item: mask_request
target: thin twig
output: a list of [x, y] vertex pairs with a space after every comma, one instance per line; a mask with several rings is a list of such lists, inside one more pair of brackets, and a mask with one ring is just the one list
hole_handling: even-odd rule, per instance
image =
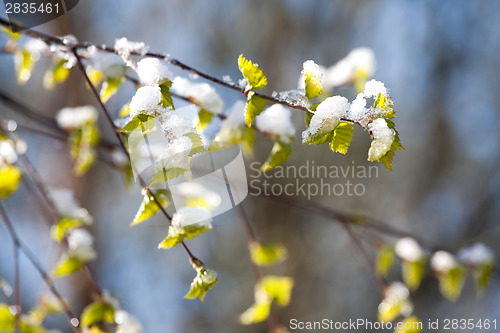
[[16, 310], [15, 317], [15, 329], [16, 333], [19, 329], [19, 325], [21, 316], [22, 309], [21, 304], [21, 295], [20, 282], [19, 259], [19, 250], [18, 246], [14, 243], [14, 260], [15, 282], [14, 290], [15, 300], [15, 306]]
[[[49, 190], [34, 166], [30, 161], [25, 155], [20, 155], [20, 161], [23, 166], [25, 171], [29, 178], [35, 185], [49, 210], [52, 217], [51, 220], [53, 221], [47, 221], [52, 225], [57, 224], [61, 218], [51, 197], [49, 193]], [[84, 265], [84, 270], [88, 278], [89, 283], [96, 294], [100, 296], [102, 293], [90, 271], [87, 264]], [[67, 246], [66, 239], [63, 245]]]
[[61, 304], [63, 308], [65, 314], [72, 329], [74, 333], [79, 333], [80, 331], [78, 327], [79, 321], [73, 314], [69, 308], [69, 307], [56, 288], [48, 273], [42, 268], [42, 266], [28, 247], [21, 241], [16, 232], [6, 212], [2, 203], [0, 203], [0, 215], [6, 226], [16, 248], [23, 252], [26, 257], [35, 268], [51, 291], [56, 297]]
[[341, 212], [330, 207], [325, 207], [311, 201], [306, 203], [301, 200], [280, 196], [267, 196], [261, 195], [260, 197], [286, 204], [292, 207], [307, 211], [328, 218], [333, 221], [340, 222], [343, 220], [353, 225], [361, 227], [368, 228], [388, 236], [400, 238], [403, 237], [410, 237], [414, 239], [423, 246], [431, 250], [438, 249], [435, 245], [409, 232], [398, 229], [375, 219], [354, 214]]
[[[236, 91], [242, 94], [246, 97], [249, 91], [236, 85], [224, 81], [218, 78], [205, 73], [186, 64], [178, 60], [161, 53], [149, 52], [142, 54], [132, 50], [129, 54], [133, 55], [153, 57], [162, 59], [173, 65], [219, 85]], [[19, 30], [22, 30], [21, 33], [44, 40], [48, 44], [54, 44], [67, 46], [63, 39], [47, 35], [31, 29], [15, 24], [10, 24], [7, 20], [0, 18], [0, 25], [10, 28], [11, 26]], [[272, 103], [281, 104], [290, 108], [314, 114], [314, 111], [301, 105], [292, 103], [254, 91], [255, 95], [263, 98]], [[117, 50], [111, 47], [104, 45], [97, 45], [87, 42], [73, 44], [73, 52], [79, 60], [76, 50], [85, 49], [92, 46], [99, 50], [111, 53], [120, 54]], [[341, 118], [341, 120], [348, 122], [355, 123], [366, 129], [362, 123], [346, 118]]]
[[[80, 57], [75, 49], [73, 49], [73, 53], [76, 58], [78, 67], [83, 76], [91, 91], [98, 103], [102, 112], [104, 113], [109, 124], [112, 128], [114, 134], [119, 143], [120, 147], [127, 157], [133, 169], [134, 167], [129, 153], [125, 146], [120, 133], [118, 129], [115, 125], [106, 107], [102, 101], [95, 87], [92, 83], [89, 77], [86, 72]], [[153, 200], [170, 224], [172, 218], [166, 211], [158, 199], [150, 189], [142, 178], [139, 175], [138, 178], [141, 188], [147, 192], [153, 199]], [[204, 266], [203, 262], [193, 255], [192, 253], [185, 243], [186, 242], [181, 243], [187, 253], [194, 268]]]
[[[0, 101], [1, 101], [10, 106], [20, 114], [25, 117], [53, 130], [59, 134], [50, 133], [46, 132], [26, 126], [18, 124], [19, 129], [24, 129], [39, 134], [52, 137], [59, 140], [68, 140], [68, 133], [60, 128], [58, 126], [55, 120], [49, 117], [43, 115], [39, 112], [8, 95], [8, 94], [0, 90]], [[102, 138], [99, 141], [99, 146], [108, 150], [116, 148], [116, 145]]]
[[344, 228], [351, 240], [353, 247], [361, 261], [365, 269], [370, 276], [381, 297], [384, 297], [385, 290], [387, 285], [387, 283], [383, 277], [378, 274], [373, 264], [360, 241], [359, 240], [352, 230], [350, 224], [346, 220], [342, 219], [341, 224]]
[[252, 249], [258, 242], [252, 229], [250, 222], [242, 205], [240, 203], [239, 207], [242, 224], [245, 236], [247, 243], [247, 249], [249, 254], [252, 270], [257, 284], [262, 280], [263, 274], [261, 268], [253, 262], [252, 257]]
[[[254, 263], [252, 259], [252, 251], [253, 247], [257, 245], [258, 241], [252, 229], [250, 222], [246, 213], [242, 205], [240, 203], [239, 207], [242, 224], [247, 244], [247, 249], [249, 256], [253, 274], [254, 274], [255, 282], [257, 284], [261, 283], [264, 275], [262, 271], [261, 267]], [[270, 310], [269, 319], [269, 329], [270, 333], [278, 332], [281, 326], [275, 309], [271, 306]]]
[[35, 121], [60, 133], [64, 132], [59, 128], [54, 120], [47, 117], [37, 112], [35, 112], [30, 108], [10, 96], [6, 93], [0, 90], [0, 100], [9, 105], [16, 110], [21, 114], [26, 117]]

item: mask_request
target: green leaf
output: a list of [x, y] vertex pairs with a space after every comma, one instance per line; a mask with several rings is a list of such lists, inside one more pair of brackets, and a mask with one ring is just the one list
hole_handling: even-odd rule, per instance
[[211, 113], [205, 110], [200, 108], [198, 115], [199, 122], [197, 128], [200, 132], [206, 128], [213, 118], [214, 115]]
[[101, 88], [100, 94], [101, 102], [106, 103], [109, 99], [111, 97], [116, 93], [118, 89], [121, 84], [125, 79], [125, 77], [116, 78], [110, 77], [108, 77], [103, 84]]
[[88, 149], [81, 149], [75, 161], [75, 164], [73, 170], [75, 174], [75, 175], [80, 176], [86, 173], [96, 160], [97, 156], [95, 150], [86, 148]]
[[399, 134], [396, 129], [394, 124], [391, 120], [387, 119], [386, 120], [389, 128], [393, 129], [395, 132], [395, 136], [390, 149], [389, 150], [385, 155], [380, 158], [380, 161], [387, 169], [392, 171], [392, 165], [391, 167], [393, 157], [394, 157], [396, 149], [397, 150], [404, 150], [403, 146], [402, 146], [400, 141]]
[[188, 171], [188, 170], [180, 168], [175, 167], [173, 168], [162, 168], [155, 173], [152, 177], [151, 181], [147, 184], [147, 187], [150, 187], [155, 184], [159, 183], [163, 183], [169, 180], [175, 179], [176, 178], [182, 175]]
[[252, 128], [250, 128], [245, 125], [242, 125], [236, 128], [227, 128], [220, 131], [217, 135], [211, 146], [209, 147], [210, 151], [219, 151], [231, 147], [232, 145], [239, 144], [245, 157], [252, 157], [254, 149], [253, 148], [255, 139], [255, 135], [256, 131]]
[[361, 67], [357, 67], [355, 70], [354, 77], [354, 86], [356, 90], [357, 94], [363, 92], [366, 83], [370, 77], [369, 73], [366, 68]]
[[138, 127], [143, 126], [143, 131], [148, 131], [152, 130], [155, 126], [154, 121], [154, 117], [145, 114], [139, 113], [128, 122], [120, 131], [125, 132], [130, 132], [135, 131]]
[[423, 327], [422, 322], [423, 321], [419, 320], [416, 316], [410, 316], [406, 318], [401, 322], [401, 328], [397, 328], [394, 333], [418, 333], [423, 331], [418, 327]]
[[282, 244], [278, 243], [267, 243], [263, 244], [257, 243], [253, 243], [250, 248], [251, 254], [251, 259], [256, 265], [263, 266], [268, 266], [280, 263], [287, 258], [287, 250]]
[[71, 274], [79, 270], [83, 267], [85, 263], [82, 259], [72, 256], [64, 255], [58, 262], [54, 271], [54, 275], [56, 278]]
[[240, 129], [242, 133], [242, 139], [239, 144], [245, 157], [251, 157], [253, 156], [254, 148], [255, 135], [256, 131], [254, 129], [242, 126], [241, 125]]
[[86, 69], [86, 73], [89, 78], [90, 81], [93, 86], [97, 86], [101, 83], [104, 78], [104, 74], [96, 70], [90, 66], [89, 65]]
[[241, 54], [238, 59], [238, 66], [243, 76], [247, 79], [248, 83], [253, 89], [257, 90], [263, 88], [267, 85], [267, 79], [264, 74], [262, 70], [259, 68], [257, 64], [253, 64], [250, 60], [247, 59]]
[[253, 120], [263, 111], [266, 104], [266, 100], [262, 97], [258, 95], [257, 95], [252, 91], [248, 93], [247, 101], [245, 111], [245, 122], [248, 127], [251, 127]]
[[43, 320], [43, 317], [41, 313], [33, 312], [35, 311], [30, 311], [30, 313], [21, 315], [19, 323], [19, 331], [23, 333], [44, 333], [46, 332], [41, 325]]
[[466, 270], [462, 267], [457, 265], [449, 270], [448, 272], [444, 273], [439, 276], [439, 287], [441, 294], [449, 300], [453, 302], [457, 300], [460, 295], [465, 282], [466, 274]]
[[81, 219], [71, 218], [62, 218], [57, 224], [52, 226], [51, 229], [51, 235], [54, 240], [58, 242], [61, 242], [67, 234], [70, 231], [83, 225], [84, 224]]
[[291, 298], [291, 294], [294, 283], [293, 279], [289, 277], [275, 276], [265, 276], [262, 280], [260, 285], [263, 289], [271, 299], [281, 306], [285, 306], [289, 304]]
[[410, 290], [416, 290], [420, 284], [425, 274], [426, 269], [426, 265], [425, 260], [418, 260], [420, 261], [411, 262], [403, 261], [402, 266], [403, 280]]
[[0, 305], [0, 332], [13, 332], [15, 328], [15, 316], [10, 312], [8, 304], [2, 303]]
[[12, 194], [16, 192], [19, 187], [22, 174], [21, 169], [12, 165], [8, 165], [0, 168], [0, 200], [4, 200], [11, 196]]
[[333, 136], [330, 142], [330, 147], [333, 152], [338, 152], [342, 154], [346, 154], [354, 132], [354, 128], [353, 124], [346, 122], [340, 122], [333, 132]]
[[31, 76], [32, 71], [34, 67], [34, 61], [29, 51], [22, 49], [15, 52], [14, 59], [15, 67], [17, 78], [19, 84], [23, 84], [28, 81]]
[[211, 228], [205, 224], [201, 223], [196, 223], [185, 226], [181, 226], [173, 225], [169, 226], [168, 233], [167, 237], [158, 245], [158, 249], [168, 249], [173, 247], [181, 243], [186, 239], [190, 239], [194, 238], [198, 236], [204, 232], [210, 230]]
[[69, 77], [70, 70], [64, 67], [64, 66], [67, 61], [64, 59], [56, 58], [51, 66], [45, 74], [44, 79], [44, 87], [47, 89], [53, 89], [57, 85], [62, 83]]
[[94, 302], [85, 307], [82, 313], [81, 318], [81, 326], [87, 328], [93, 325], [101, 322], [114, 323], [115, 319], [115, 311], [114, 307], [109, 304], [104, 303], [100, 302]]
[[482, 295], [485, 291], [491, 281], [493, 274], [493, 270], [494, 266], [493, 262], [488, 262], [479, 265], [473, 269], [473, 274], [476, 285], [476, 289], [477, 295]]
[[207, 151], [202, 141], [200, 134], [193, 132], [189, 132], [185, 134], [182, 136], [188, 137], [191, 141], [192, 142], [192, 146], [189, 154], [187, 155], [191, 157], [196, 155]]
[[[131, 222], [131, 226], [134, 226], [154, 216], [159, 210], [158, 206], [154, 200], [153, 197], [148, 194], [146, 194], [132, 223]], [[161, 204], [165, 209], [169, 204], [168, 196], [167, 191], [163, 190], [154, 191], [154, 195]]]
[[161, 85], [160, 83], [160, 88], [162, 96], [162, 100], [161, 103], [162, 107], [167, 108], [171, 107], [171, 108], [175, 110], [172, 98], [170, 91], [170, 89], [172, 85], [172, 81], [168, 80], [164, 81]]
[[286, 162], [290, 155], [292, 151], [291, 144], [287, 143], [284, 143], [280, 141], [276, 141], [272, 149], [271, 153], [266, 162], [262, 165], [261, 170], [264, 171], [270, 170], [276, 167], [281, 165]]
[[92, 166], [96, 159], [97, 155], [95, 151], [92, 147], [98, 143], [99, 139], [99, 133], [95, 123], [87, 123], [82, 128], [74, 130], [70, 134], [70, 153], [75, 162], [74, 171], [76, 175], [82, 175]]
[[394, 246], [392, 244], [388, 244], [383, 246], [378, 250], [376, 260], [376, 270], [378, 274], [384, 277], [387, 275], [394, 264], [396, 259], [394, 250]]
[[189, 292], [183, 297], [190, 299], [198, 298], [203, 301], [206, 293], [210, 289], [216, 284], [217, 280], [217, 274], [214, 270], [210, 269], [201, 269], [197, 271], [197, 275], [192, 282], [190, 288]]
[[317, 132], [311, 135], [304, 138], [303, 139], [303, 144], [314, 145], [321, 145], [327, 142], [331, 142], [334, 138], [334, 136], [333, 131], [324, 133], [320, 128]]
[[265, 320], [269, 317], [271, 306], [271, 302], [264, 300], [265, 301], [256, 302], [242, 314], [240, 315], [239, 320], [241, 324], [246, 325], [261, 322]]

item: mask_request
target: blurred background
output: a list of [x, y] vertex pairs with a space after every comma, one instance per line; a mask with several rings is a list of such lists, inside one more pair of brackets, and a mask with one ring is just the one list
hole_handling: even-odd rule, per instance
[[[303, 61], [310, 59], [329, 67], [357, 46], [372, 47], [377, 59], [376, 79], [384, 82], [394, 100], [397, 117], [395, 121], [405, 150], [395, 154], [392, 173], [380, 165], [377, 178], [355, 180], [367, 188], [363, 196], [315, 196], [312, 202], [341, 211], [367, 214], [452, 252], [481, 240], [499, 255], [497, 240], [500, 234], [500, 130], [500, 36], [500, 2], [494, 0], [468, 1], [298, 1], [159, 1], [81, 0], [76, 8], [60, 18], [35, 29], [58, 35], [73, 34], [78, 40], [113, 45], [116, 38], [125, 37], [133, 41], [144, 41], [152, 51], [168, 53], [193, 67], [217, 77], [228, 74], [235, 80], [240, 77], [236, 60], [240, 53], [260, 64], [269, 81], [265, 94], [296, 88]], [[127, 190], [118, 173], [99, 161], [84, 177], [74, 177], [66, 145], [47, 138], [20, 132], [28, 144], [27, 155], [51, 187], [73, 188], [80, 204], [92, 214], [98, 259], [89, 265], [99, 284], [118, 299], [123, 308], [137, 317], [147, 332], [267, 332], [267, 323], [241, 327], [237, 317], [253, 303], [253, 277], [238, 208], [215, 218], [213, 230], [187, 243], [194, 253], [218, 273], [219, 281], [203, 302], [183, 299], [195, 274], [182, 248], [158, 251], [157, 245], [167, 233], [168, 224], [160, 215], [134, 228], [129, 227], [142, 199], [138, 186]], [[242, 205], [259, 240], [283, 242], [289, 252], [287, 261], [265, 272], [290, 276], [296, 280], [290, 306], [276, 309], [279, 320], [286, 325], [292, 317], [305, 322], [327, 318], [338, 321], [361, 318], [375, 321], [380, 298], [372, 281], [353, 251], [351, 241], [340, 225], [333, 220], [266, 198], [249, 195]], [[42, 89], [43, 72], [47, 65], [42, 58], [28, 84], [18, 87], [11, 54], [0, 54], [0, 90], [53, 118], [62, 106], [97, 105], [77, 70], [73, 70], [68, 82], [51, 91]], [[482, 298], [476, 297], [470, 275], [461, 296], [454, 304], [440, 296], [437, 279], [427, 275], [417, 292], [412, 293], [416, 315], [425, 322], [430, 318], [500, 318], [499, 284], [496, 278]], [[38, 207], [25, 187], [7, 202], [7, 210], [23, 239], [33, 250], [47, 268], [58, 258]], [[318, 165], [373, 165], [366, 160], [370, 140], [358, 127], [347, 156], [332, 153], [327, 146], [301, 146], [300, 133], [305, 129], [302, 112], [292, 111], [297, 130], [293, 153], [286, 165], [302, 166], [307, 160]], [[28, 262], [22, 257], [21, 275], [23, 308], [32, 306], [44, 284]], [[78, 275], [57, 281], [65, 296], [74, 300], [73, 307], [77, 314], [90, 298], [85, 280]], [[4, 227], [0, 227], [0, 274], [13, 283], [12, 244]], [[127, 82], [107, 104], [115, 116], [134, 93], [134, 87]], [[273, 143], [258, 135], [254, 158], [245, 162], [265, 161]], [[0, 110], [1, 118], [35, 125], [2, 103]], [[215, 87], [223, 98], [226, 111], [242, 96], [226, 89]], [[114, 140], [109, 126], [101, 116], [99, 122], [102, 136]], [[352, 100], [356, 95], [351, 86], [333, 91]], [[400, 269], [394, 268], [388, 279], [392, 281], [401, 280]], [[52, 323], [67, 330], [62, 318]], [[368, 253], [375, 251], [366, 243]], [[7, 38], [0, 36], [0, 46]], [[189, 76], [175, 69], [177, 75]]]

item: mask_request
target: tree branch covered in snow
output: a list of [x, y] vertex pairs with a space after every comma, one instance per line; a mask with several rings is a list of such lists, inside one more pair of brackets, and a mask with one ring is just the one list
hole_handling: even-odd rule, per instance
[[[188, 65], [166, 54], [151, 52], [143, 42], [132, 42], [124, 38], [116, 39], [114, 47], [78, 41], [73, 36], [55, 37], [28, 28], [18, 33], [7, 31], [11, 39], [4, 51], [14, 54], [14, 62], [19, 85], [29, 80], [35, 64], [41, 56], [51, 57], [52, 63], [44, 76], [43, 85], [49, 89], [66, 81], [72, 68], [78, 69], [100, 110], [91, 106], [63, 107], [53, 119], [44, 116], [0, 91], [0, 99], [46, 129], [42, 130], [0, 118], [0, 201], [6, 200], [18, 190], [25, 174], [26, 186], [40, 192], [39, 201], [50, 213], [47, 219], [52, 240], [60, 246], [61, 253], [51, 273], [46, 272], [19, 238], [2, 204], [0, 213], [16, 249], [14, 261], [18, 270], [18, 251], [23, 252], [42, 277], [56, 299], [60, 312], [64, 312], [74, 332], [88, 332], [109, 325], [118, 332], [140, 333], [142, 329], [138, 321], [122, 308], [118, 302], [97, 284], [87, 264], [98, 256], [90, 228], [94, 218], [76, 200], [71, 190], [50, 188], [26, 156], [26, 143], [13, 132], [20, 129], [67, 143], [75, 176], [84, 175], [98, 159], [118, 170], [128, 182], [138, 182], [143, 199], [130, 226], [140, 224], [159, 213], [169, 222], [168, 230], [158, 249], [168, 249], [181, 244], [196, 274], [184, 298], [203, 300], [206, 294], [217, 282], [217, 274], [193, 254], [185, 242], [212, 230], [211, 214], [221, 206], [222, 198], [217, 192], [192, 182], [196, 158], [239, 145], [247, 157], [253, 153], [255, 132], [262, 133], [275, 144], [261, 170], [265, 171], [284, 165], [292, 152], [292, 144], [298, 132], [292, 118], [292, 110], [302, 111], [306, 127], [300, 134], [303, 145], [328, 145], [333, 152], [346, 154], [354, 133], [354, 124], [359, 126], [372, 138], [367, 160], [380, 162], [391, 171], [395, 151], [403, 149], [393, 118], [395, 114], [392, 98], [385, 84], [374, 79], [375, 57], [369, 48], [357, 48], [331, 67], [320, 66], [312, 60], [303, 61], [298, 87], [268, 95], [259, 91], [269, 84], [262, 67], [241, 55], [236, 62], [243, 77], [235, 84], [228, 75], [220, 79]], [[372, 218], [342, 212], [313, 203], [279, 197], [274, 200], [339, 223], [344, 228], [354, 249], [381, 296], [378, 312], [380, 320], [391, 321], [411, 320], [413, 311], [409, 292], [418, 289], [428, 266], [439, 282], [442, 295], [453, 302], [460, 294], [468, 271], [473, 273], [478, 293], [484, 292], [494, 269], [494, 255], [484, 244], [478, 243], [454, 253]], [[281, 329], [274, 306], [285, 306], [289, 304], [294, 284], [292, 277], [263, 274], [263, 267], [271, 267], [287, 259], [287, 249], [278, 242], [265, 243], [258, 240], [244, 211], [240, 206], [244, 231], [255, 280], [254, 302], [238, 319], [245, 325], [270, 319], [272, 330], [277, 332]], [[54, 285], [54, 279], [83, 270], [94, 295], [94, 301], [87, 305], [78, 320]], [[17, 327], [32, 325], [34, 330], [46, 331], [42, 324], [49, 311], [44, 301], [37, 305], [43, 314], [37, 321], [22, 312], [19, 288], [19, 273], [16, 271], [15, 286], [16, 293], [15, 312], [0, 303], [1, 321]], [[135, 93], [114, 118], [107, 103], [125, 81], [134, 83]], [[211, 83], [235, 91], [244, 98], [228, 108]], [[118, 143], [103, 140], [97, 122], [100, 113], [104, 116]], [[198, 115], [195, 120], [177, 111], [174, 99], [190, 102]], [[403, 283], [387, 281], [387, 275], [397, 260], [401, 262]], [[357, 93], [354, 101], [333, 93], [336, 87], [350, 84]], [[172, 189], [164, 185], [170, 180], [185, 180], [177, 188], [183, 203], [173, 202]], [[174, 66], [206, 81], [200, 82], [172, 74]], [[361, 240], [366, 240], [375, 250], [377, 259], [373, 263]], [[23, 28], [0, 18], [0, 26]], [[218, 126], [211, 137], [206, 133], [209, 126]], [[30, 36], [23, 44], [19, 34]], [[160, 140], [151, 143], [156, 134]]]

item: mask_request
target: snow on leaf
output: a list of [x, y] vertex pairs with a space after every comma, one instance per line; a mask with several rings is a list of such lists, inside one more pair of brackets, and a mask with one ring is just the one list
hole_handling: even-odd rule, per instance
[[274, 137], [279, 137], [282, 141], [286, 141], [290, 138], [293, 138], [295, 134], [295, 128], [291, 118], [291, 113], [289, 109], [284, 106], [280, 104], [274, 104], [263, 111], [260, 115], [256, 117], [255, 124], [258, 130]]
[[154, 85], [162, 85], [164, 82], [173, 80], [173, 75], [168, 68], [166, 62], [159, 59], [151, 57], [148, 57], [143, 59], [137, 63], [137, 73], [141, 84], [153, 86]]
[[384, 117], [388, 119], [391, 119], [395, 117], [395, 111], [393, 107], [393, 102], [391, 97], [385, 95], [379, 94], [377, 98], [374, 103], [374, 107], [377, 108], [377, 107], [383, 110], [384, 110]]
[[190, 299], [198, 298], [203, 301], [206, 293], [216, 284], [217, 280], [217, 274], [214, 270], [210, 269], [199, 269], [196, 276], [192, 282], [190, 288], [189, 292], [183, 297]]
[[326, 142], [325, 136], [333, 131], [337, 126], [342, 118], [349, 109], [349, 102], [345, 97], [339, 96], [333, 96], [326, 99], [318, 105], [314, 114], [311, 118], [307, 130], [302, 132], [302, 140], [303, 144], [318, 144]]
[[319, 66], [312, 61], [313, 60], [309, 60], [303, 63], [303, 68], [302, 73], [305, 79], [305, 88], [306, 98], [311, 99], [316, 98], [321, 93], [322, 89], [322, 80], [323, 74]]
[[400, 141], [399, 134], [396, 129], [394, 124], [391, 120], [387, 119], [386, 120], [387, 124], [389, 128], [393, 130], [395, 134], [394, 139], [390, 148], [388, 152], [380, 158], [380, 162], [389, 170], [392, 170], [392, 165], [391, 167], [393, 157], [394, 157], [396, 149], [397, 150], [404, 150], [404, 148], [401, 143]]

